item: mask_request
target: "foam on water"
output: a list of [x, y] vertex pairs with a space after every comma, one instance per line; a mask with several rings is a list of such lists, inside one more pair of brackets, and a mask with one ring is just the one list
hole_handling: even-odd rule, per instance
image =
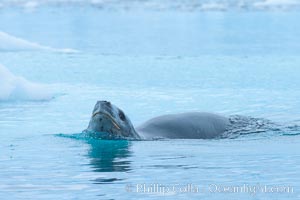
[[74, 53], [78, 51], [71, 49], [58, 49], [46, 46], [41, 45], [37, 43], [28, 41], [24, 39], [16, 37], [4, 32], [0, 31], [0, 51], [15, 51], [34, 50], [43, 50], [55, 52], [68, 53]]
[[53, 96], [52, 92], [49, 91], [49, 88], [45, 85], [31, 82], [20, 76], [17, 76], [10, 72], [7, 68], [2, 65], [0, 65], [0, 101], [21, 100], [48, 100], [52, 98]]

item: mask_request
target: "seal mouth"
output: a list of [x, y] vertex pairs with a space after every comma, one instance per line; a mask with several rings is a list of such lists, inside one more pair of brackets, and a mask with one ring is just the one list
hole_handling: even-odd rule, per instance
[[92, 118], [99, 114], [101, 114], [105, 116], [110, 119], [114, 127], [118, 129], [119, 131], [121, 129], [120, 126], [110, 114], [108, 113], [102, 112], [101, 111], [93, 113]]

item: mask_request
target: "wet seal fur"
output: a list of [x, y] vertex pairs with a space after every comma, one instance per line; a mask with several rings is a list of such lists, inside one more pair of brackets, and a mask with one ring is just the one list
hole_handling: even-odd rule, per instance
[[148, 140], [164, 138], [171, 139], [210, 139], [224, 137], [224, 134], [229, 130], [232, 125], [232, 119], [215, 114], [202, 112], [192, 112], [176, 114], [164, 115], [153, 118], [147, 121], [141, 125], [135, 128], [126, 114], [121, 109], [107, 101], [98, 101], [95, 106], [88, 127], [84, 132], [95, 138], [108, 139], [123, 139], [144, 140]]

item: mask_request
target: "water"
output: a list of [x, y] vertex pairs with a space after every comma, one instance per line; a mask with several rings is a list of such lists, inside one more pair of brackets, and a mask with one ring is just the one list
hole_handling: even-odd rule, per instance
[[[1, 33], [0, 58], [3, 69], [10, 71], [11, 82], [3, 81], [7, 74], [0, 74], [1, 94], [5, 91], [13, 92], [13, 98], [0, 94], [0, 131], [1, 135], [0, 150], [0, 199], [146, 199], [168, 198], [173, 199], [299, 199], [300, 155], [298, 150], [300, 137], [297, 131], [276, 134], [271, 132], [244, 136], [234, 139], [210, 140], [119, 141], [105, 141], [74, 137], [59, 137], [60, 133], [72, 135], [80, 132], [87, 127], [93, 107], [97, 100], [109, 100], [124, 110], [135, 126], [156, 115], [197, 110], [229, 115], [237, 114], [268, 119], [284, 126], [300, 124], [300, 82], [299, 78], [300, 26], [298, 22], [300, 15], [297, 10], [275, 9], [240, 9], [233, 8], [226, 11], [204, 12], [197, 10], [176, 9], [171, 6], [163, 9], [129, 8], [119, 8], [115, 6], [101, 9], [97, 6], [37, 5], [29, 4], [31, 9], [8, 5], [4, 2], [0, 14]], [[215, 185], [227, 187], [234, 186], [261, 187], [281, 186], [292, 187], [292, 192], [219, 192], [214, 189]], [[168, 186], [176, 186], [176, 192], [136, 192], [136, 184]], [[46, 96], [20, 81], [16, 77], [45, 88]], [[181, 188], [189, 184], [198, 187], [198, 192], [185, 191]], [[18, 90], [10, 89], [17, 84], [21, 85]], [[62, 51], [68, 49], [77, 51]]]

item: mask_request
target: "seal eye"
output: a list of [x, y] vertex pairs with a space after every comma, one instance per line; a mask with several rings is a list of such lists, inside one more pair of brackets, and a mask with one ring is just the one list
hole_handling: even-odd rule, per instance
[[125, 116], [123, 112], [121, 111], [119, 111], [119, 116], [122, 121], [124, 121], [125, 120]]

